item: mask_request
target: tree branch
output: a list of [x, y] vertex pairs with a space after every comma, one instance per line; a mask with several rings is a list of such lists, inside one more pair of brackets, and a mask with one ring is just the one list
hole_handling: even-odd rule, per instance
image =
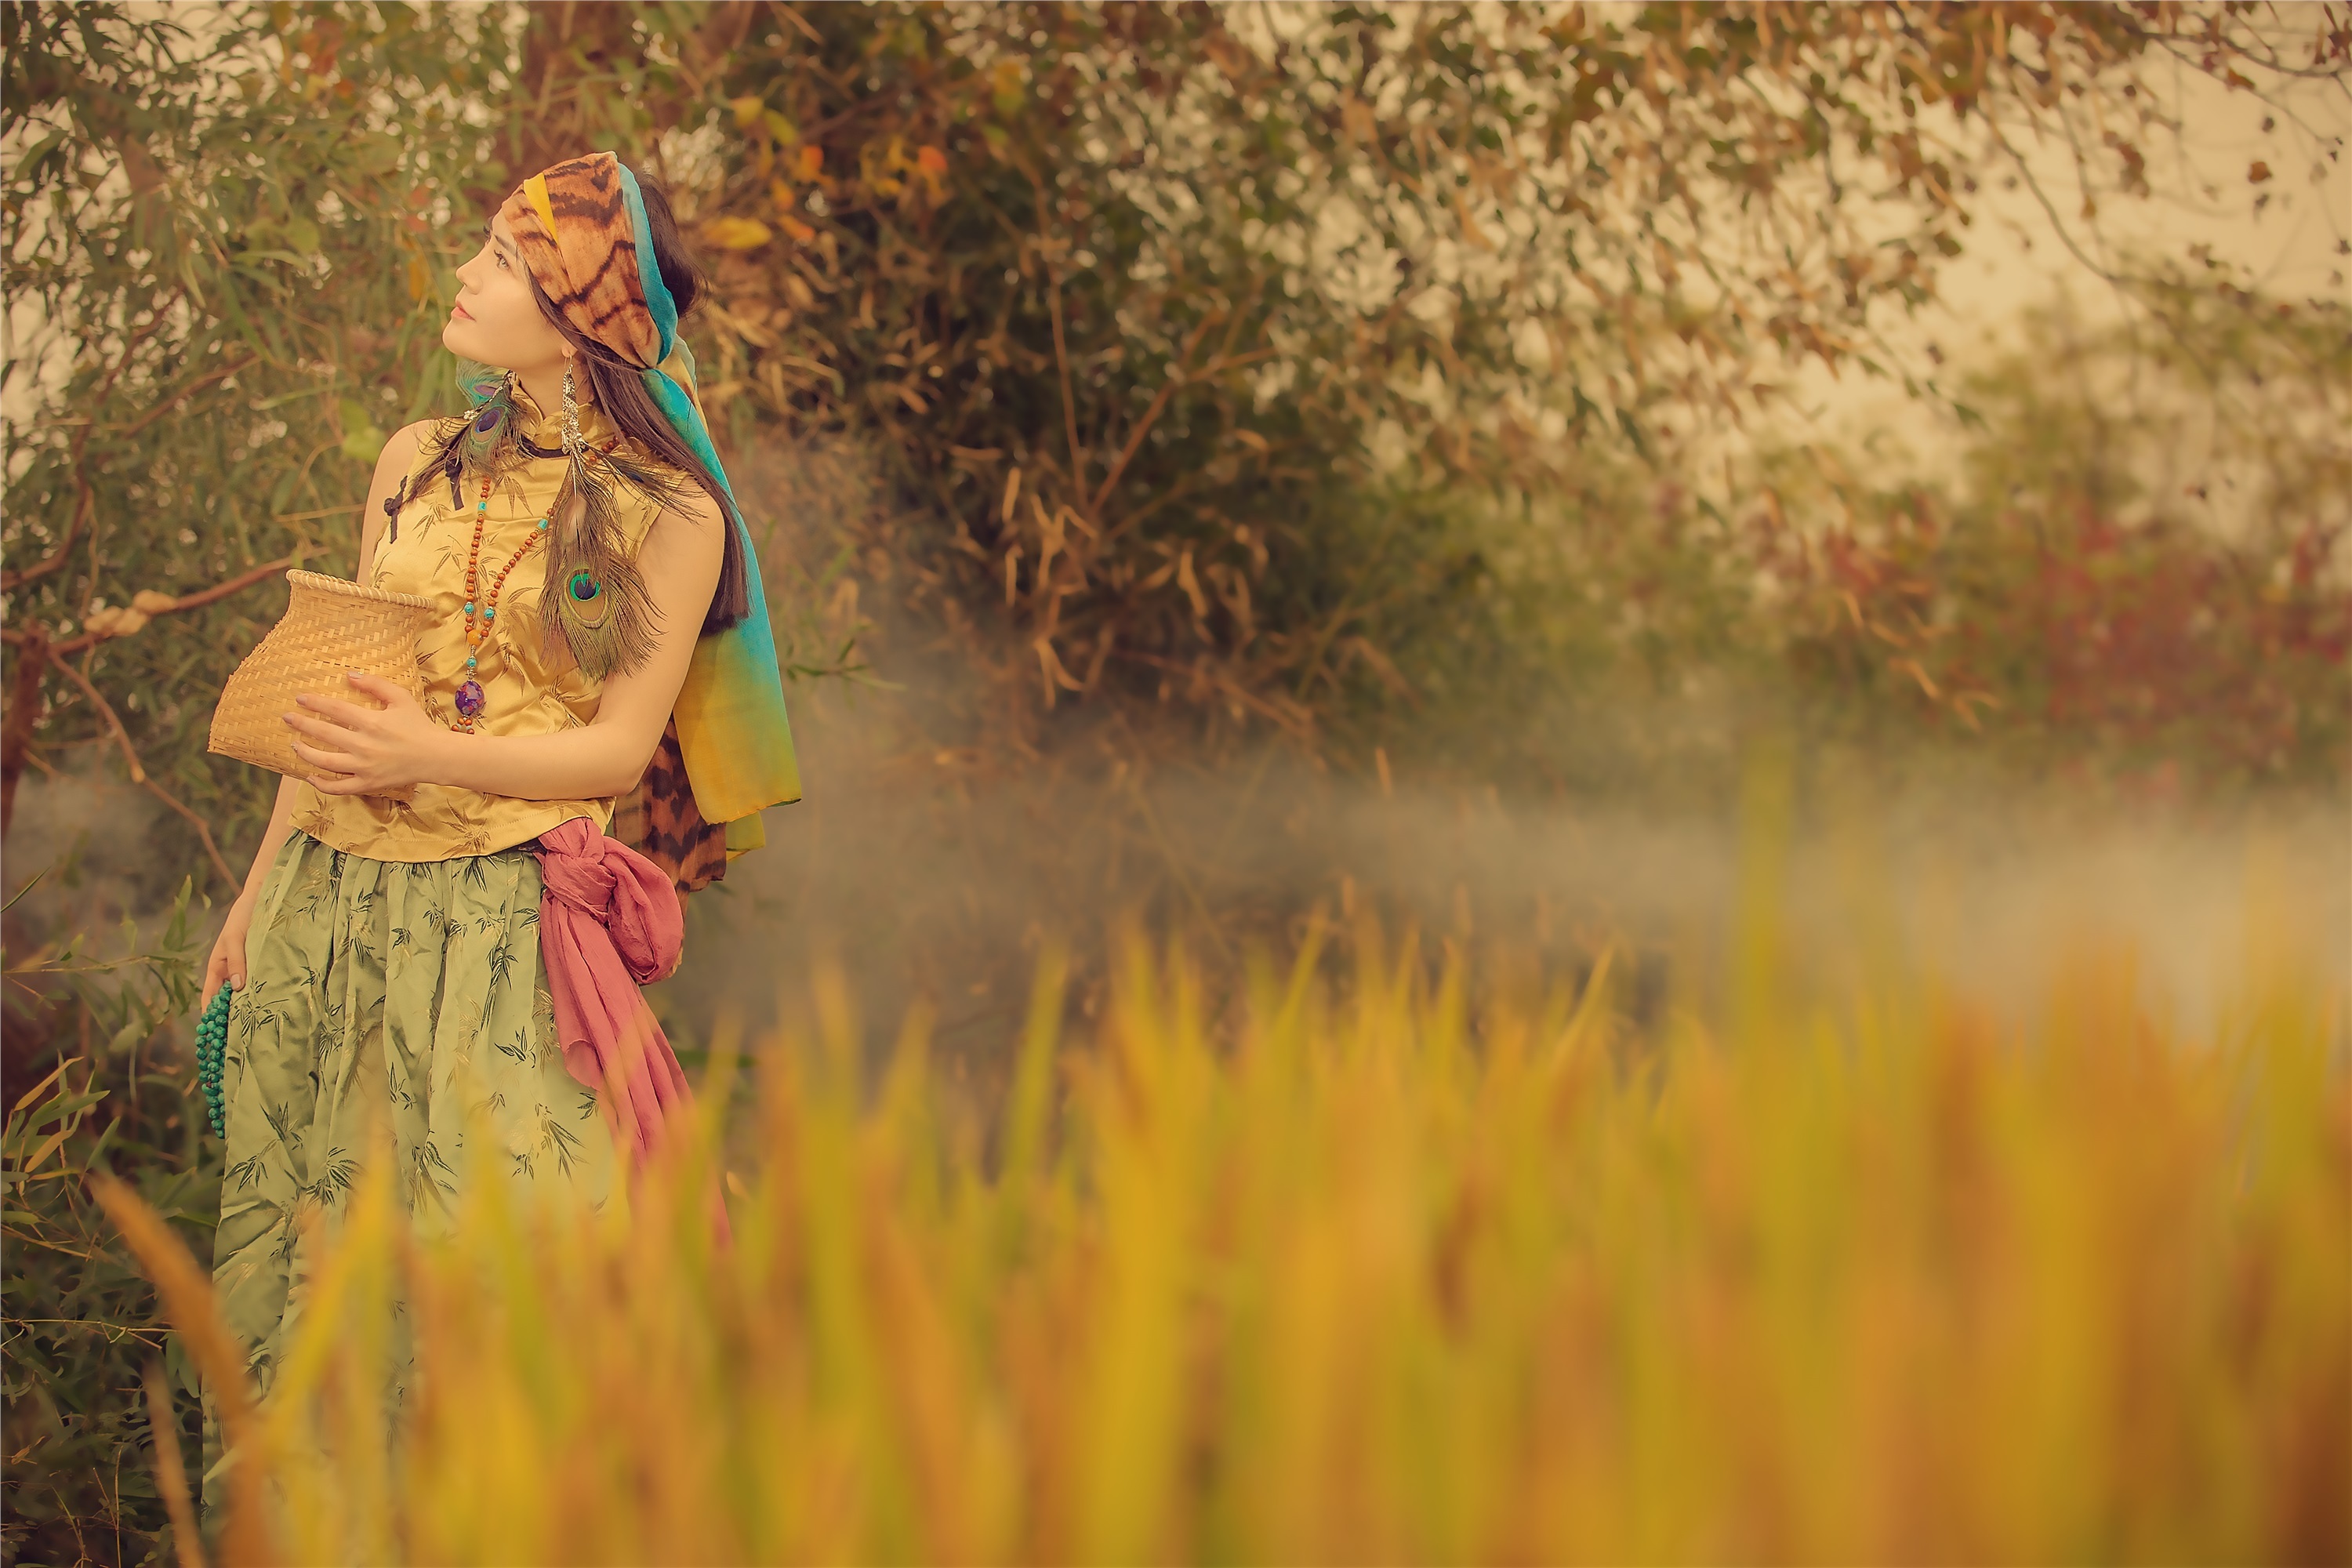
[[1059, 376], [1066, 437], [1072, 464], [1071, 481], [1079, 500], [1085, 500], [1084, 472], [1085, 458], [1078, 439], [1072, 381], [1067, 356], [1057, 267], [1047, 260], [1049, 311]]
[[[161, 606], [143, 612], [148, 619], [211, 604], [295, 565], [299, 557], [289, 556], [250, 569], [246, 573], [211, 587], [180, 596]], [[80, 652], [103, 641], [132, 633], [111, 630], [88, 631], [74, 638], [50, 645], [60, 654]], [[0, 640], [11, 646], [26, 646], [37, 637], [46, 644], [48, 635], [45, 627], [29, 630], [0, 629]]]
[[61, 657], [58, 649], [48, 649], [51, 663], [71, 679], [93, 704], [104, 721], [122, 752], [133, 782], [144, 784], [147, 781], [147, 774], [117, 713], [88, 679]]
[[1187, 382], [1191, 359], [1210, 330], [1216, 324], [1218, 314], [1212, 311], [1196, 326], [1178, 360], [1108, 472], [1105, 479], [1086, 509], [1090, 519], [1098, 519], [1101, 508], [1176, 391]]
[[125, 438], [138, 434], [173, 410], [189, 396], [207, 384], [226, 378], [260, 363], [257, 355], [251, 356], [207, 373], [196, 378], [149, 412], [129, 425], [110, 433], [117, 438]]
[[11, 639], [23, 643], [5, 717], [0, 717], [0, 837], [4, 837], [13, 816], [14, 796], [24, 763], [31, 757], [31, 736], [42, 710], [42, 674], [48, 661], [45, 628], [37, 625]]
[[60, 656], [58, 649], [50, 649], [49, 661], [70, 679], [102, 715], [125, 759], [131, 778], [194, 826], [211, 862], [233, 894], [241, 886], [222, 856], [204, 819], [147, 774], [117, 713], [92, 684]]
[[[236, 577], [205, 589], [178, 597], [169, 605], [148, 612], [149, 618], [206, 605], [278, 574], [292, 566], [298, 558], [289, 556], [259, 565]], [[75, 652], [124, 633], [87, 631], [79, 637], [55, 646], [59, 653]]]
[[[65, 538], [37, 563], [19, 574], [0, 572], [0, 592], [10, 591], [59, 569], [65, 563], [83, 525], [94, 510], [94, 494], [80, 468], [89, 441], [96, 427], [94, 420], [83, 426], [73, 442], [68, 458], [78, 490], [77, 507]], [[178, 303], [185, 291], [178, 289], [154, 311], [148, 324], [126, 345], [123, 353], [101, 383], [88, 405], [94, 411], [100, 407], [142, 343], [159, 329], [170, 310]]]

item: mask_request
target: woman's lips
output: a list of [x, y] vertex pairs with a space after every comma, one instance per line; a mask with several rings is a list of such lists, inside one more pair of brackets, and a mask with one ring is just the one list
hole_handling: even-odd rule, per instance
[[460, 302], [453, 302], [453, 315], [460, 319], [470, 321], [474, 319]]

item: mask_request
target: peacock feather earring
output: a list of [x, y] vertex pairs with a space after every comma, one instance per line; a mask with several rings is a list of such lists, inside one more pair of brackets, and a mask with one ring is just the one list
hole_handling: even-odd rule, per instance
[[468, 395], [478, 405], [462, 438], [466, 467], [478, 469], [485, 463], [502, 435], [514, 427], [513, 374], [510, 370], [486, 386], [467, 388]]
[[443, 426], [435, 461], [426, 469], [438, 468], [449, 485], [452, 508], [464, 507], [464, 482], [468, 479], [496, 482], [505, 479], [524, 458], [518, 446], [520, 435], [515, 402], [516, 378], [513, 372], [471, 361], [460, 361], [456, 377], [471, 410], [453, 426]]
[[572, 357], [567, 356], [562, 386], [562, 449], [568, 468], [553, 510], [552, 544], [541, 605], [543, 633], [564, 639], [584, 673], [596, 679], [637, 668], [648, 655], [656, 617], [617, 509], [614, 478], [667, 499], [677, 487], [614, 453], [592, 453], [580, 430], [578, 400]]

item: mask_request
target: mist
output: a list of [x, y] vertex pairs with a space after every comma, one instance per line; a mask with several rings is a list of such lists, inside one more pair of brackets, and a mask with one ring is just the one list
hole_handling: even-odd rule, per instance
[[[1204, 966], [1219, 970], [1254, 953], [1282, 962], [1317, 911], [1344, 926], [1370, 913], [1392, 937], [1416, 931], [1427, 949], [1498, 953], [1571, 981], [1606, 947], [1637, 977], [1620, 1001], [1642, 1010], [1704, 998], [1722, 968], [1747, 876], [1776, 889], [1790, 954], [1824, 984], [1897, 973], [1937, 983], [2017, 1024], [2027, 1023], [2069, 956], [2133, 957], [2144, 1002], [2195, 1034], [2216, 1027], [2252, 963], [2292, 963], [2340, 991], [2352, 981], [2352, 825], [2339, 801], [2271, 797], [2229, 805], [2123, 804], [2024, 781], [1926, 783], [1798, 756], [1788, 810], [1691, 804], [1686, 790], [1547, 799], [1482, 785], [1340, 773], [1294, 749], [1267, 745], [1223, 763], [1110, 757], [1099, 735], [1016, 771], [994, 772], [921, 736], [938, 694], [803, 688], [795, 702], [808, 797], [768, 813], [770, 847], [736, 863], [724, 884], [690, 899], [688, 956], [679, 975], [655, 993], [667, 1016], [698, 1037], [726, 1017], [756, 1031], [807, 1019], [811, 974], [837, 967], [877, 1049], [917, 1006], [934, 1015], [937, 1049], [993, 1062], [1015, 1037], [1040, 952], [1050, 942], [1073, 952], [1076, 1011], [1094, 1011], [1120, 922], [1181, 937]], [[1769, 747], [1748, 766], [1769, 777]]]

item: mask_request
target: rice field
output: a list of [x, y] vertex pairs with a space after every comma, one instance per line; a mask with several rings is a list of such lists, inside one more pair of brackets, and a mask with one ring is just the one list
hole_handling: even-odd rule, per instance
[[[1797, 994], [1761, 922], [1730, 959], [1720, 1006], [1682, 1005], [1643, 1032], [1623, 1023], [1606, 956], [1578, 987], [1547, 994], [1475, 984], [1469, 962], [1360, 934], [1214, 994], [1181, 955], [1130, 942], [1110, 1004], [1085, 1037], [1062, 1038], [1062, 972], [1045, 963], [1003, 1104], [978, 1105], [935, 1066], [919, 1017], [877, 1084], [863, 1083], [843, 1004], [809, 1037], [751, 1041], [759, 1157], [726, 1173], [733, 1245], [717, 1249], [699, 1198], [739, 1054], [719, 1051], [678, 1176], [653, 1170], [625, 1215], [522, 1215], [479, 1179], [450, 1233], [420, 1238], [399, 1223], [387, 1160], [373, 1161], [313, 1294], [304, 1342], [247, 1420], [234, 1517], [206, 1550], [225, 1561], [296, 1563], [2335, 1561], [2352, 1553], [2352, 1097], [2340, 997], [2276, 965], [2252, 965], [2238, 1000], [2199, 1038], [2175, 1036], [2145, 1008], [2127, 959], [2085, 948], [2029, 1026], [2008, 1026], [1927, 979], [1893, 972], [1832, 998]], [[106, 1194], [211, 1377], [233, 1352], [205, 1321], [205, 1278], [119, 1188]], [[390, 1438], [379, 1391], [404, 1343], [415, 1356], [407, 1424]]]

